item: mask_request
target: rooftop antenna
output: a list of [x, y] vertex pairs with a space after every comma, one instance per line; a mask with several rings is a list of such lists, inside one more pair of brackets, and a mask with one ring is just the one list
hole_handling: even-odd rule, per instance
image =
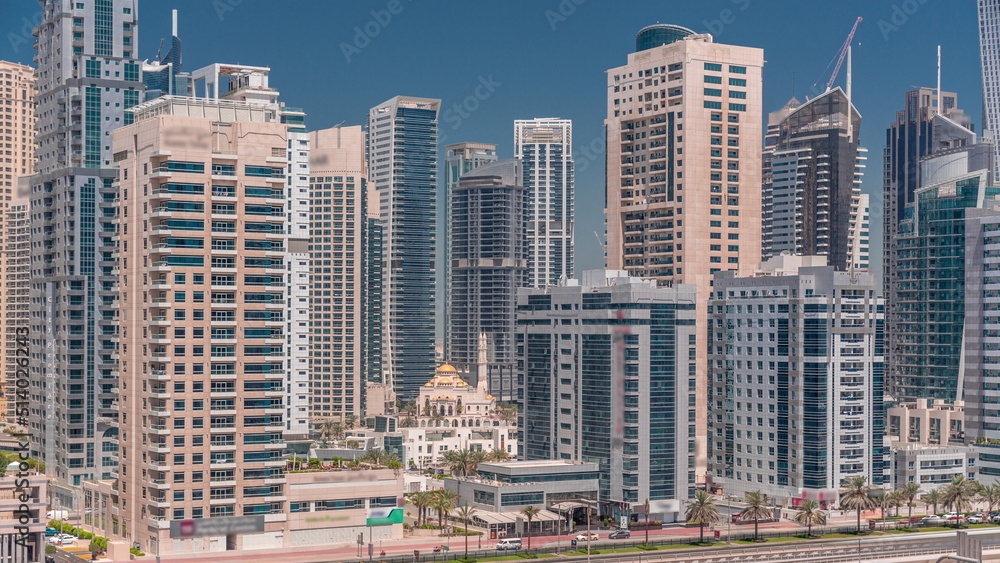
[[941, 87], [941, 46], [938, 44], [937, 49], [937, 113], [943, 115]]
[[795, 97], [795, 73], [793, 70], [792, 73], [791, 94], [792, 99], [793, 98]]

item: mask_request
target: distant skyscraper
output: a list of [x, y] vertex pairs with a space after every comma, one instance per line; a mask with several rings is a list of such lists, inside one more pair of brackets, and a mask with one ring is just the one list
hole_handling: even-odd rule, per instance
[[[285, 439], [308, 433], [309, 379], [309, 331], [308, 224], [299, 219], [309, 213], [309, 136], [304, 130], [304, 112], [278, 104], [265, 67], [214, 64], [191, 74], [219, 87], [217, 99], [162, 96], [135, 108], [136, 123], [114, 132], [114, 147], [120, 174], [116, 184], [120, 194], [119, 313], [122, 348], [120, 359], [121, 467], [111, 486], [122, 525], [118, 534], [147, 553], [166, 555], [204, 548], [177, 544], [160, 522], [287, 511], [284, 470]], [[204, 496], [207, 483], [215, 493]], [[239, 548], [242, 538], [231, 537]]]
[[891, 301], [889, 305], [888, 394], [898, 401], [912, 402], [920, 398], [940, 399], [950, 402], [962, 399], [963, 361], [965, 330], [966, 235], [966, 211], [983, 207], [1000, 192], [994, 185], [992, 143], [981, 143], [939, 152], [921, 161], [920, 183], [894, 237], [888, 272]]
[[33, 175], [35, 160], [36, 115], [35, 110], [36, 80], [33, 68], [0, 60], [0, 121], [4, 122], [8, 148], [4, 169], [0, 174], [0, 268], [0, 299], [2, 303], [0, 314], [0, 359], [3, 363], [3, 373], [0, 377], [0, 416], [15, 417], [14, 404], [17, 400], [15, 384], [17, 371], [17, 337], [19, 332], [25, 338], [23, 331], [28, 329], [30, 237], [28, 208], [29, 200], [29, 176]]
[[366, 189], [364, 162], [364, 133], [361, 126], [331, 128], [310, 133], [311, 163], [310, 216], [313, 228], [309, 247], [311, 263], [311, 367], [310, 411], [313, 421], [362, 413], [362, 398], [366, 382], [363, 372], [363, 333], [362, 329], [364, 260], [362, 238], [363, 225], [366, 220], [364, 193]]
[[[452, 206], [451, 283], [448, 323], [446, 327], [450, 355], [446, 359], [470, 377], [476, 377], [481, 334], [486, 336], [487, 350], [485, 359], [490, 366], [506, 365], [508, 374], [512, 374], [510, 367], [515, 361], [516, 345], [514, 341], [516, 292], [524, 283], [527, 263], [525, 233], [527, 199], [524, 187], [520, 185], [521, 177], [520, 163], [516, 158], [483, 165], [463, 175], [450, 197]], [[498, 395], [498, 385], [491, 385], [489, 389]], [[506, 388], [511, 390], [512, 384], [508, 376]], [[498, 373], [502, 371], [499, 367], [491, 371]]]
[[[658, 24], [640, 30], [626, 65], [607, 70], [606, 170], [607, 268], [626, 270], [631, 276], [654, 278], [667, 284], [692, 284], [698, 287], [696, 337], [707, 335], [707, 307], [713, 274], [725, 270], [736, 270], [742, 275], [752, 274], [761, 257], [761, 100], [763, 53], [762, 49], [713, 43], [710, 35], [694, 35], [692, 31], [676, 25]], [[698, 472], [703, 475], [705, 460], [707, 344], [700, 341], [696, 347], [698, 439]]]
[[379, 197], [379, 216], [383, 231], [383, 336], [384, 378], [401, 398], [412, 399], [416, 397], [428, 374], [435, 370], [435, 310], [437, 198], [436, 189], [438, 116], [441, 100], [398, 96], [370, 109], [368, 120], [367, 152], [369, 179]]
[[693, 286], [658, 287], [654, 281], [631, 278], [623, 271], [585, 271], [582, 283], [575, 280], [542, 289], [525, 288], [519, 291], [517, 336], [519, 377], [523, 378], [520, 458], [530, 460], [564, 459], [599, 463], [600, 500], [617, 507], [611, 517], [635, 512], [645, 500], [688, 499], [696, 484], [695, 435], [695, 360], [696, 348], [695, 301], [698, 294]]
[[[450, 326], [449, 320], [451, 297], [451, 247], [452, 241], [451, 198], [454, 189], [458, 188], [458, 180], [463, 174], [485, 164], [497, 161], [496, 145], [483, 143], [471, 143], [465, 142], [446, 146], [445, 167], [445, 207], [444, 227], [445, 235], [444, 259], [445, 271], [445, 297], [444, 302], [445, 312], [444, 327]], [[450, 362], [450, 340], [446, 332], [444, 343], [444, 359]]]
[[979, 36], [983, 90], [983, 129], [990, 132], [994, 140], [994, 169], [1000, 170], [1000, 141], [1000, 115], [1000, 0], [977, 0], [978, 10]]
[[537, 118], [529, 120], [516, 120], [514, 131], [514, 156], [521, 160], [523, 178], [522, 183], [528, 194], [527, 238], [528, 242], [528, 286], [538, 288], [558, 284], [561, 279], [574, 277], [574, 170], [572, 150], [572, 121], [555, 118]]
[[715, 277], [711, 309], [709, 465], [712, 485], [726, 494], [740, 496], [757, 489], [778, 501], [819, 500], [822, 493], [833, 502], [844, 479], [859, 476], [878, 486], [882, 482], [883, 400], [884, 377], [882, 300], [876, 296], [878, 281], [869, 273], [838, 272], [825, 264], [825, 257], [777, 256], [763, 264], [759, 275], [738, 277], [726, 271]]
[[41, 24], [37, 27], [38, 97], [37, 173], [31, 181], [31, 388], [31, 456], [45, 462], [48, 474], [57, 480], [52, 487], [54, 509], [78, 503], [82, 480], [112, 478], [118, 464], [118, 290], [117, 189], [112, 185], [117, 175], [110, 131], [132, 122], [132, 115], [124, 111], [138, 104], [142, 95], [141, 64], [134, 56], [138, 40], [137, 0], [103, 0], [99, 2], [42, 1]]
[[172, 10], [172, 33], [169, 50], [159, 61], [143, 62], [143, 81], [146, 87], [145, 99], [152, 99], [164, 95], [187, 95], [187, 88], [188, 82], [181, 76], [183, 71], [182, 58], [182, 48], [181, 41], [178, 35], [178, 10]]
[[859, 146], [861, 117], [843, 91], [838, 86], [802, 105], [793, 98], [780, 110], [770, 114], [763, 158], [763, 209], [762, 258], [766, 259], [784, 252], [801, 255], [827, 255], [828, 264], [841, 271], [852, 267], [868, 269], [868, 230], [858, 223], [866, 218], [867, 210], [862, 208], [861, 180], [867, 151]]

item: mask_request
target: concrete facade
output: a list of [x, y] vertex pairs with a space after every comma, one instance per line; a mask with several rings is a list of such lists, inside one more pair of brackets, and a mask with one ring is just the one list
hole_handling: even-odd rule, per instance
[[44, 532], [47, 525], [46, 514], [48, 503], [48, 479], [42, 475], [18, 475], [18, 470], [7, 470], [6, 477], [0, 477], [0, 560], [23, 563], [42, 563], [44, 556]]

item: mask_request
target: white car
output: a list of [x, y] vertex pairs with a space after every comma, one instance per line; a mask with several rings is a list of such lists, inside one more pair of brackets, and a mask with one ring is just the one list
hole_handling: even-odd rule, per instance
[[584, 532], [584, 533], [577, 535], [576, 538], [579, 541], [591, 541], [596, 540], [600, 537], [597, 533], [591, 532]]
[[977, 513], [969, 516], [966, 519], [969, 524], [980, 524], [984, 522], [984, 515]]

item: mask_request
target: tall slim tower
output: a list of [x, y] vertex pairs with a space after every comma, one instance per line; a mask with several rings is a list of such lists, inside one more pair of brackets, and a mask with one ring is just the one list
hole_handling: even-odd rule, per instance
[[[451, 196], [452, 233], [449, 320], [446, 328], [450, 354], [446, 359], [462, 372], [478, 378], [477, 365], [485, 359], [487, 366], [512, 365], [516, 360], [516, 345], [515, 341], [517, 289], [524, 286], [527, 262], [525, 232], [527, 200], [524, 187], [519, 184], [522, 176], [518, 159], [507, 159], [494, 163], [486, 164], [463, 175]], [[486, 358], [481, 358], [480, 345], [484, 336], [487, 344]], [[491, 381], [490, 392], [498, 397], [496, 385]]]
[[440, 99], [397, 96], [372, 108], [369, 112], [367, 150], [369, 178], [379, 198], [379, 216], [383, 230], [383, 306], [384, 314], [383, 337], [384, 377], [400, 398], [411, 399], [416, 397], [428, 374], [435, 371], [434, 336], [435, 331], [437, 190], [437, 140]]
[[32, 456], [45, 462], [48, 474], [54, 478], [53, 505], [58, 508], [73, 506], [80, 499], [78, 486], [86, 479], [111, 478], [118, 464], [118, 387], [117, 252], [119, 245], [116, 223], [118, 190], [113, 186], [116, 174], [110, 131], [131, 122], [132, 116], [124, 111], [139, 103], [142, 91], [140, 62], [134, 57], [137, 43], [137, 0], [103, 0], [99, 2], [75, 2], [71, 0], [42, 0], [41, 23], [36, 27], [38, 76], [37, 168], [31, 183], [31, 328], [31, 408]]
[[[135, 123], [113, 133], [119, 171], [121, 251], [119, 255], [121, 350], [120, 362], [121, 464], [113, 495], [123, 526], [119, 534], [146, 552], [161, 555], [197, 548], [173, 542], [163, 521], [286, 512], [283, 451], [287, 440], [308, 433], [309, 382], [309, 225], [299, 219], [309, 213], [309, 136], [304, 130], [304, 113], [276, 102], [277, 92], [269, 86], [267, 67], [214, 64], [191, 74], [218, 95], [195, 98], [164, 96], [135, 107]], [[283, 517], [267, 523], [266, 533], [284, 529]], [[242, 539], [236, 534], [230, 538], [238, 550]]]
[[555, 118], [537, 118], [529, 120], [516, 120], [514, 127], [514, 155], [522, 161], [522, 185], [526, 188], [528, 199], [527, 224], [528, 260], [528, 287], [543, 288], [574, 276], [574, 170], [572, 152], [572, 121]]
[[450, 324], [451, 282], [452, 266], [451, 261], [452, 233], [451, 200], [454, 191], [458, 186], [459, 178], [464, 174], [482, 165], [497, 161], [496, 144], [463, 142], [446, 146], [444, 187], [445, 191], [445, 216], [444, 221], [445, 243], [444, 251], [445, 278], [444, 282], [445, 292], [444, 302], [445, 312], [444, 324], [446, 331], [444, 342], [444, 357], [446, 361], [451, 361], [451, 342], [446, 330]]
[[995, 142], [1000, 133], [1000, 2], [996, 0], [977, 0], [978, 11], [979, 35], [983, 91], [983, 129], [991, 133], [995, 143], [995, 157], [994, 168], [1000, 170], [1000, 143]]
[[362, 398], [366, 380], [362, 372], [363, 334], [362, 326], [364, 257], [361, 231], [366, 217], [364, 205], [366, 187], [364, 161], [364, 133], [361, 126], [325, 129], [311, 133], [311, 206], [310, 215], [313, 225], [310, 247], [311, 264], [311, 316], [310, 320], [311, 376], [310, 406], [313, 420], [362, 414]]
[[828, 263], [839, 271], [868, 264], [866, 231], [852, 221], [863, 220], [861, 185], [866, 149], [859, 146], [861, 116], [843, 90], [837, 87], [800, 105], [793, 99], [780, 110], [770, 114], [763, 158], [763, 207], [762, 258], [766, 260], [785, 251], [801, 255], [824, 255]]
[[28, 226], [28, 184], [35, 165], [35, 110], [36, 80], [33, 68], [0, 60], [0, 121], [4, 122], [5, 137], [9, 137], [4, 171], [0, 171], [0, 267], [0, 298], [3, 306], [0, 312], [0, 356], [3, 362], [3, 374], [0, 378], [0, 416], [15, 417], [17, 358], [17, 336], [29, 327], [28, 302], [30, 232]]
[[[636, 38], [636, 52], [629, 54], [627, 64], [607, 71], [608, 90], [606, 127], [607, 147], [607, 268], [628, 271], [632, 276], [656, 279], [667, 284], [691, 284], [697, 286], [697, 339], [707, 336], [707, 305], [714, 273], [734, 269], [741, 275], [751, 274], [761, 258], [761, 73], [764, 62], [762, 49], [713, 43], [710, 35], [694, 35], [692, 31], [676, 25], [658, 24], [640, 30]], [[695, 388], [689, 392], [697, 414], [697, 470], [700, 479], [705, 472], [707, 345], [699, 340], [692, 368]]]

